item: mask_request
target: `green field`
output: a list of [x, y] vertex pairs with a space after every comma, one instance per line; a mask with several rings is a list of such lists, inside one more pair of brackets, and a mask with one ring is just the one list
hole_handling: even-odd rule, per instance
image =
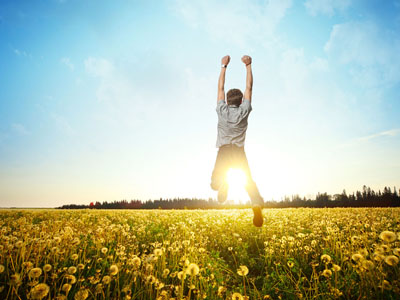
[[0, 299], [400, 299], [400, 271], [398, 262], [400, 253], [400, 208], [335, 208], [331, 209], [264, 209], [265, 221], [263, 228], [253, 227], [251, 210], [116, 210], [112, 211], [86, 210], [0, 210]]

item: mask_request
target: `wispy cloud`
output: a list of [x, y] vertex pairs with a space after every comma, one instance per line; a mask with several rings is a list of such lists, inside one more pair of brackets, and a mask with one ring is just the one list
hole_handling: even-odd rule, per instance
[[104, 77], [111, 76], [112, 73], [114, 69], [113, 63], [108, 60], [103, 58], [88, 57], [84, 62], [85, 70], [91, 75], [97, 77]]
[[392, 137], [396, 136], [400, 134], [400, 128], [395, 128], [397, 129], [393, 129], [376, 133], [374, 134], [358, 138], [357, 141], [368, 141], [381, 137]]
[[313, 16], [320, 14], [331, 16], [333, 16], [334, 15], [336, 11], [342, 11], [349, 7], [351, 4], [351, 0], [307, 0], [304, 4], [309, 14]]
[[72, 63], [70, 58], [68, 57], [62, 57], [60, 60], [61, 63], [63, 64], [72, 71], [74, 71], [75, 67], [73, 63]]
[[18, 56], [25, 57], [30, 57], [31, 59], [32, 55], [31, 54], [23, 50], [18, 49], [16, 48], [12, 48], [13, 53]]
[[11, 126], [12, 129], [16, 132], [21, 135], [28, 135], [29, 133], [29, 132], [25, 127], [25, 126], [19, 123], [12, 123]]

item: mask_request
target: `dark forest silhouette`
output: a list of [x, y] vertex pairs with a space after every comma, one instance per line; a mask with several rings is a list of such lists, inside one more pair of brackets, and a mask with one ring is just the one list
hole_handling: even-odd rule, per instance
[[[394, 187], [393, 192], [390, 187], [385, 187], [383, 191], [376, 192], [364, 185], [362, 190], [348, 195], [345, 190], [340, 194], [329, 195], [326, 193], [318, 193], [315, 199], [306, 199], [306, 197], [301, 198], [298, 194], [290, 197], [286, 197], [281, 201], [265, 201], [264, 208], [271, 208], [309, 207], [321, 208], [324, 207], [400, 207], [400, 193]], [[92, 202], [88, 205], [79, 205], [71, 204], [58, 207], [61, 209], [152, 209], [208, 209], [233, 208], [243, 208], [252, 206], [250, 202], [239, 205], [229, 203], [229, 201], [225, 204], [221, 204], [217, 201], [211, 198], [207, 200], [194, 198], [176, 198], [172, 199], [164, 199], [143, 201], [139, 200], [130, 200], [132, 201], [123, 200], [110, 202], [104, 201], [103, 203], [97, 202]]]

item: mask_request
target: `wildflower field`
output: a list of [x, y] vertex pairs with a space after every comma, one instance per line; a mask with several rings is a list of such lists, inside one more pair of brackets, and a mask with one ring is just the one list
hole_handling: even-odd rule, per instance
[[400, 299], [400, 208], [334, 208], [330, 209], [264, 209], [265, 222], [262, 228], [252, 226], [252, 213], [250, 209], [234, 210], [23, 210], [0, 210], [0, 299], [237, 299]]

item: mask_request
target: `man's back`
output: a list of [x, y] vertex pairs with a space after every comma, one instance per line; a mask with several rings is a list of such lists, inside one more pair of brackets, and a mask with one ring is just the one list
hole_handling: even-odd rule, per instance
[[229, 144], [233, 144], [239, 147], [243, 147], [244, 146], [247, 127], [248, 125], [248, 116], [252, 109], [250, 100], [244, 100], [239, 106], [226, 104], [223, 100], [218, 101], [216, 110], [218, 115], [218, 131], [216, 147], [220, 147]]

